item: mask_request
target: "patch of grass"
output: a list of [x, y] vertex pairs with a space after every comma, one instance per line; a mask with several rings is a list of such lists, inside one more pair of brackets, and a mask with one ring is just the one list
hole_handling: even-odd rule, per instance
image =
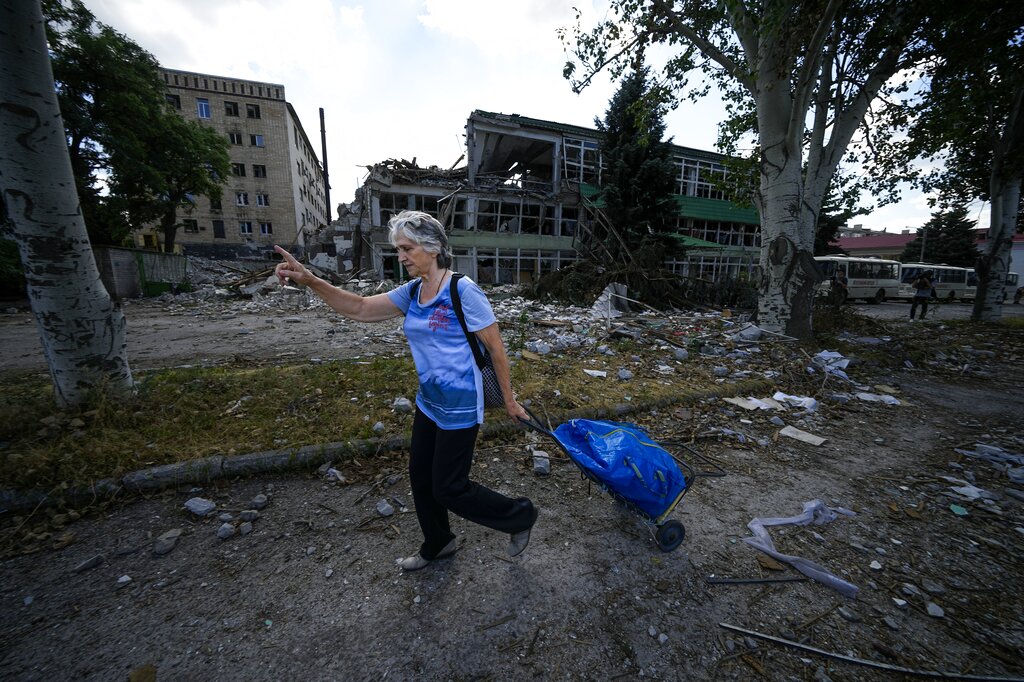
[[55, 408], [48, 376], [22, 375], [0, 401], [0, 453], [0, 487], [55, 487], [67, 482], [89, 482], [146, 467], [219, 454], [226, 455], [309, 444], [371, 437], [376, 421], [384, 422], [389, 433], [403, 428], [390, 406], [397, 395], [414, 396], [417, 381], [410, 357], [273, 367], [229, 367], [173, 369], [143, 375], [136, 397], [126, 402], [113, 402], [100, 396], [80, 410], [61, 412]]
[[[54, 403], [48, 374], [6, 374], [6, 385], [11, 387], [0, 399], [0, 488], [56, 488], [90, 483], [148, 467], [206, 457], [384, 436], [406, 435], [411, 428], [411, 415], [395, 413], [391, 407], [396, 396], [415, 397], [418, 379], [410, 356], [281, 366], [230, 366], [162, 370], [140, 375], [137, 395], [129, 401], [112, 401], [100, 395], [78, 410], [59, 411]], [[672, 356], [667, 350], [626, 340], [607, 343], [616, 355], [610, 356], [585, 347], [513, 363], [513, 384], [521, 401], [529, 399], [551, 411], [588, 407], [610, 409], [617, 405], [654, 401], [707, 387], [713, 382], [704, 363], [677, 364], [675, 374], [660, 374], [655, 367]], [[628, 368], [635, 376], [627, 382], [616, 378], [620, 368]], [[583, 368], [607, 371], [607, 378], [588, 377]], [[490, 412], [488, 419], [503, 419], [502, 407]], [[386, 425], [382, 435], [372, 431], [378, 421]]]

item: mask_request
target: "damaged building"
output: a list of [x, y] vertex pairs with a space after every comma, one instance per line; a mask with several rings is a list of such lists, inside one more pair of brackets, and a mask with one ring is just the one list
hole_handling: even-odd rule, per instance
[[[484, 284], [528, 283], [583, 256], [606, 258], [601, 246], [616, 235], [600, 208], [602, 134], [596, 130], [549, 121], [476, 110], [466, 123], [466, 154], [450, 168], [420, 167], [414, 161], [390, 160], [373, 165], [351, 204], [340, 206], [332, 242], [310, 250], [313, 264], [341, 272], [361, 270], [382, 278], [403, 279], [395, 249], [389, 244], [386, 225], [392, 216], [405, 209], [421, 210], [439, 219], [449, 231], [455, 269]], [[688, 246], [684, 258], [665, 262], [666, 268], [678, 273], [715, 278], [748, 272], [756, 264], [760, 243], [757, 211], [730, 203], [720, 186], [726, 174], [724, 155], [673, 145], [676, 170], [677, 230]]]

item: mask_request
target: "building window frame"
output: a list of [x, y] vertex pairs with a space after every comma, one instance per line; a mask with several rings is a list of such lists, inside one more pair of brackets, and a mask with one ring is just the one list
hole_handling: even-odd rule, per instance
[[264, 236], [269, 236], [273, 234], [272, 222], [266, 221], [268, 222], [260, 222], [260, 234]]
[[225, 116], [232, 117], [239, 117], [239, 110], [238, 103], [233, 101], [224, 101], [225, 109]]
[[265, 137], [261, 134], [250, 134], [250, 142], [251, 146], [261, 148], [265, 148]]
[[246, 112], [247, 118], [254, 119], [260, 119], [261, 115], [260, 106], [257, 104], [250, 103], [246, 103]]
[[254, 178], [266, 178], [267, 176], [266, 165], [258, 164], [253, 164], [252, 172]]
[[235, 193], [237, 206], [245, 206], [249, 205], [248, 192], [244, 191], [236, 191]]
[[253, 225], [252, 221], [239, 221], [239, 233], [243, 235], [253, 235]]
[[197, 114], [200, 119], [211, 119], [211, 112], [209, 99], [205, 98], [197, 98], [196, 102], [197, 104]]

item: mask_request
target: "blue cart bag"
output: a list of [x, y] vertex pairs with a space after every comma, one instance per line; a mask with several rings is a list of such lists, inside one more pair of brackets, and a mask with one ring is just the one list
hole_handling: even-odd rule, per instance
[[661, 523], [677, 504], [687, 488], [688, 483], [672, 456], [648, 436], [644, 430], [634, 424], [582, 419], [573, 419], [557, 427], [553, 434], [574, 461], [583, 471], [608, 489], [632, 504], [657, 523]]

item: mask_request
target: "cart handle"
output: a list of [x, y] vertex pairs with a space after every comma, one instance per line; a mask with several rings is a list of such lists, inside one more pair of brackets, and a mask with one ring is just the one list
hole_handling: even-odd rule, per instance
[[548, 436], [554, 438], [553, 433], [547, 429], [537, 416], [527, 407], [523, 406], [524, 409], [531, 419], [525, 419], [519, 416], [519, 421], [525, 425], [528, 428]]

